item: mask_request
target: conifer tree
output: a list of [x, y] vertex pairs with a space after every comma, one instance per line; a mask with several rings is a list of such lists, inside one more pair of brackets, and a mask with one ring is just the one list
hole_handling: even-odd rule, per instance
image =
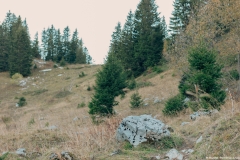
[[63, 50], [61, 49], [63, 49], [62, 44], [61, 37], [61, 33], [59, 29], [56, 31], [56, 35], [54, 37], [54, 45], [56, 50], [56, 54], [54, 59], [58, 62], [60, 62], [64, 56]]
[[32, 43], [32, 56], [36, 58], [41, 58], [39, 44], [38, 37], [38, 33], [36, 33], [34, 39], [34, 41]]
[[113, 106], [117, 105], [118, 103], [119, 102], [115, 101], [115, 97], [121, 94], [124, 94], [123, 90], [126, 86], [126, 77], [120, 64], [115, 57], [110, 54], [112, 53], [110, 53], [107, 60], [106, 64], [103, 66], [102, 70], [98, 72], [96, 79], [96, 84], [94, 96], [93, 96], [91, 101], [88, 106], [89, 106], [89, 114], [95, 115], [97, 114], [103, 116], [111, 114], [114, 114], [114, 111]]
[[6, 32], [7, 32], [5, 28], [1, 25], [0, 26], [0, 72], [8, 71], [8, 61], [9, 47], [9, 43], [8, 45], [9, 40], [7, 36], [8, 36]]
[[47, 53], [46, 60], [52, 60], [53, 62], [55, 53], [54, 39], [55, 29], [53, 25], [50, 27], [52, 28], [48, 28], [47, 31]]
[[19, 16], [16, 22], [12, 24], [10, 32], [11, 39], [12, 39], [11, 43], [11, 47], [12, 49], [9, 55], [9, 66], [10, 76], [11, 76], [16, 73], [19, 73], [23, 75], [23, 76], [27, 76], [30, 75], [31, 71], [31, 67], [32, 57], [30, 36], [29, 36], [26, 28], [22, 23], [21, 17]]
[[79, 39], [78, 38], [78, 33], [77, 29], [76, 29], [73, 34], [70, 44], [70, 51], [68, 57], [68, 59], [67, 57], [69, 63], [74, 63], [76, 60], [76, 53], [78, 46]]
[[42, 32], [42, 54], [45, 60], [46, 60], [46, 56], [48, 55], [48, 38], [46, 29], [44, 28]]
[[76, 52], [76, 58], [75, 63], [84, 64], [86, 64], [86, 56], [83, 51], [83, 42], [81, 38], [78, 43], [77, 49]]
[[69, 62], [69, 61], [68, 57], [69, 59], [70, 49], [70, 39], [69, 41], [70, 35], [70, 30], [68, 26], [65, 28], [64, 29], [62, 39], [63, 40], [62, 43], [63, 50], [62, 48], [63, 52], [65, 61]]
[[[163, 28], [161, 24], [161, 19], [159, 18], [159, 14], [157, 11], [158, 6], [155, 4], [155, 0], [142, 0], [138, 5], [135, 14], [135, 26], [134, 33], [135, 45], [134, 50], [136, 62], [137, 67], [134, 72], [135, 76], [139, 75], [149, 67], [155, 65], [160, 61], [163, 44], [164, 34]], [[158, 48], [154, 48], [157, 44]]]
[[120, 60], [120, 56], [121, 40], [121, 24], [122, 23], [118, 22], [116, 28], [115, 26], [115, 30], [112, 35], [112, 38], [110, 46], [110, 52], [113, 54]]
[[87, 48], [85, 47], [84, 46], [83, 52], [86, 58], [86, 64], [91, 64], [92, 62], [92, 58], [89, 53]]
[[225, 91], [221, 90], [222, 85], [220, 81], [222, 74], [221, 72], [222, 66], [217, 63], [216, 60], [216, 55], [217, 55], [215, 51], [207, 48], [207, 46], [205, 43], [201, 42], [197, 47], [192, 48], [189, 52], [189, 56], [188, 60], [190, 65], [189, 68], [189, 72], [185, 73], [180, 83], [179, 88], [182, 95], [194, 97], [197, 102], [200, 102], [203, 108], [208, 109], [214, 107], [212, 108], [217, 108], [224, 102], [226, 95]]
[[131, 77], [132, 73], [132, 67], [133, 69], [135, 65], [134, 62], [134, 39], [133, 35], [134, 27], [134, 15], [131, 10], [128, 14], [127, 19], [125, 23], [122, 31], [121, 40], [121, 46], [119, 58], [121, 60], [121, 64], [122, 64], [128, 77]]

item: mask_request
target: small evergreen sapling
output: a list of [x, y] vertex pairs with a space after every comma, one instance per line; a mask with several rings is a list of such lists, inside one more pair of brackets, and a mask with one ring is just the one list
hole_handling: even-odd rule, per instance
[[130, 104], [130, 108], [134, 109], [135, 108], [139, 108], [141, 105], [142, 107], [143, 101], [139, 93], [137, 92], [136, 92], [132, 94]]

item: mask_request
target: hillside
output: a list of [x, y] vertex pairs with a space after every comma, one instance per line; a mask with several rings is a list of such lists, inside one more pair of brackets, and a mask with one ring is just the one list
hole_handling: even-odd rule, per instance
[[[158, 74], [154, 72], [150, 72], [136, 79], [140, 87], [138, 90], [143, 99], [149, 98], [149, 105], [139, 109], [131, 110], [129, 106], [130, 97], [135, 91], [129, 91], [123, 99], [119, 98], [120, 104], [115, 107], [116, 115], [110, 118], [106, 118], [104, 123], [97, 125], [93, 124], [89, 115], [87, 106], [93, 91], [87, 91], [88, 86], [92, 87], [94, 85], [95, 75], [102, 66], [94, 65], [70, 65], [63, 68], [53, 68], [53, 63], [49, 62], [33, 72], [32, 76], [24, 79], [28, 83], [23, 87], [18, 85], [19, 80], [12, 80], [6, 72], [0, 74], [1, 102], [0, 145], [0, 152], [14, 152], [19, 148], [26, 148], [28, 158], [21, 158], [11, 153], [6, 159], [48, 159], [52, 152], [59, 155], [62, 151], [68, 151], [79, 159], [105, 159], [149, 159], [154, 156], [160, 155], [163, 156], [170, 148], [160, 144], [156, 145], [144, 144], [137, 148], [133, 148], [126, 143], [117, 143], [115, 139], [116, 128], [123, 118], [129, 115], [133, 115], [150, 114], [156, 117], [173, 128], [174, 146], [177, 150], [188, 149], [194, 149], [195, 151], [190, 157], [204, 160], [204, 156], [238, 156], [240, 137], [236, 132], [240, 129], [238, 123], [240, 123], [239, 105], [235, 101], [227, 100], [226, 104], [222, 106], [222, 110], [213, 117], [205, 116], [199, 118], [195, 121], [190, 120], [189, 115], [192, 111], [188, 109], [175, 118], [169, 118], [162, 115], [162, 110], [167, 99], [177, 94], [177, 87], [181, 76], [174, 70], [170, 69]], [[26, 97], [27, 105], [22, 107], [16, 107], [17, 99], [22, 96]], [[202, 143], [195, 145], [196, 141], [201, 135], [205, 138]], [[114, 150], [122, 150], [119, 154], [113, 156], [109, 156]], [[154, 104], [153, 101], [157, 96], [162, 102]], [[39, 72], [40, 70], [50, 68], [53, 70], [49, 72]], [[85, 107], [78, 107], [83, 101], [86, 105]], [[191, 122], [182, 127], [181, 122]], [[83, 71], [86, 75], [83, 77], [78, 77]], [[232, 102], [235, 110], [232, 113]], [[42, 155], [37, 157], [38, 153]], [[228, 146], [226, 149], [224, 145]]]
[[[192, 16], [186, 29], [180, 32], [172, 47], [165, 42], [163, 58], [168, 62], [158, 66], [159, 73], [149, 66], [136, 80], [138, 88], [132, 90], [126, 89], [126, 97], [117, 97], [118, 105], [114, 107], [116, 114], [110, 117], [96, 118], [103, 122], [99, 124], [93, 123], [90, 115], [88, 105], [94, 93], [95, 77], [102, 65], [75, 64], [59, 67], [50, 61], [45, 62], [35, 58], [37, 66], [29, 77], [13, 79], [9, 77], [9, 72], [0, 72], [0, 159], [2, 154], [9, 152], [8, 156], [3, 160], [14, 160], [18, 159], [31, 160], [49, 160], [51, 156], [56, 160], [61, 160], [61, 152], [69, 152], [74, 159], [88, 159], [117, 160], [128, 159], [133, 160], [166, 159], [165, 155], [170, 149], [174, 148], [184, 155], [184, 159], [192, 160], [214, 159], [240, 159], [240, 134], [240, 105], [239, 78], [233, 77], [232, 70], [238, 72], [240, 60], [238, 60], [240, 31], [240, 15], [238, 9], [240, 5], [240, 1], [232, 0], [210, 0], [199, 10], [197, 15]], [[189, 70], [187, 58], [189, 49], [198, 45], [200, 41], [206, 42], [209, 48], [214, 48], [217, 52], [217, 62], [223, 66], [223, 75], [220, 80], [223, 84], [222, 88], [227, 95], [225, 101], [220, 110], [212, 114], [198, 117], [192, 121], [190, 116], [193, 112], [190, 108], [186, 108], [177, 115], [172, 117], [163, 116], [162, 111], [168, 99], [178, 94], [178, 86], [184, 72]], [[129, 142], [118, 143], [115, 138], [117, 129], [123, 118], [132, 115], [141, 115], [143, 114], [151, 115], [169, 126], [173, 131], [170, 138], [165, 138], [158, 142], [146, 142], [134, 148]], [[136, 109], [130, 109], [130, 98], [132, 94], [138, 92], [146, 105]], [[22, 96], [26, 99], [27, 105], [20, 107], [16, 105]], [[14, 153], [21, 148], [26, 148], [26, 156], [19, 156]], [[184, 153], [183, 150], [193, 149], [191, 154]], [[135, 67], [135, 63], [131, 63], [131, 67]], [[125, 65], [130, 65], [127, 60]], [[195, 143], [201, 139], [200, 143]]]

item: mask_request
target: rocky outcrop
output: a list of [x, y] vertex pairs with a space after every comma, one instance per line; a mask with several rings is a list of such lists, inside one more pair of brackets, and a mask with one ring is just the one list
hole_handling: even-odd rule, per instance
[[218, 110], [214, 109], [215, 110], [205, 111], [200, 111], [194, 112], [194, 113], [190, 115], [190, 117], [192, 120], [196, 120], [197, 117], [210, 115], [218, 113]]
[[168, 130], [168, 126], [163, 123], [162, 121], [152, 118], [151, 115], [142, 115], [140, 116], [129, 116], [123, 119], [117, 130], [116, 137], [117, 141], [125, 141], [125, 140], [129, 141], [132, 145], [136, 146], [143, 142], [145, 142], [149, 140], [154, 141], [160, 140], [163, 137], [170, 136], [170, 131]]
[[175, 149], [171, 149], [166, 155], [165, 158], [168, 158], [168, 160], [183, 160], [183, 155], [180, 153]]

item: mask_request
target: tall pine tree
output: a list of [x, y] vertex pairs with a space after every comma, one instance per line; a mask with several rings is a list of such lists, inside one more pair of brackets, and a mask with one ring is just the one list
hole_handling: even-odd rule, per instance
[[24, 26], [23, 25], [22, 21], [20, 16], [19, 16], [16, 22], [12, 24], [10, 31], [10, 35], [12, 40], [11, 43], [11, 48], [12, 48], [9, 55], [9, 66], [10, 76], [11, 76], [16, 73], [19, 73], [23, 75], [23, 76], [27, 76], [31, 74], [31, 64], [32, 60], [31, 49], [31, 44], [30, 37], [28, 34], [27, 28]]
[[135, 26], [134, 35], [135, 43], [134, 54], [136, 62], [136, 67], [134, 71], [135, 76], [139, 75], [149, 67], [156, 65], [157, 65], [161, 58], [161, 54], [163, 46], [163, 40], [165, 37], [163, 30], [163, 26], [161, 24], [161, 19], [159, 18], [159, 14], [157, 11], [158, 6], [155, 4], [155, 0], [142, 0], [138, 5], [135, 14], [135, 22], [134, 20]]
[[41, 58], [39, 44], [38, 37], [38, 33], [36, 33], [34, 39], [32, 43], [32, 56], [36, 58]]

